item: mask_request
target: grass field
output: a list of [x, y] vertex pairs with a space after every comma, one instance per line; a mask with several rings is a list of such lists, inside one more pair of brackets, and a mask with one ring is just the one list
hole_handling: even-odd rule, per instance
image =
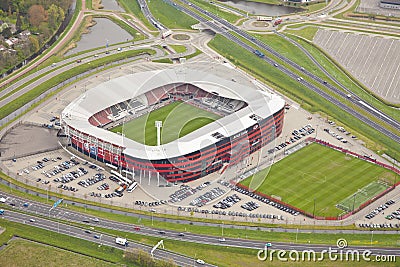
[[[311, 144], [296, 152], [273, 165], [270, 170], [264, 170], [254, 175], [257, 182], [265, 178], [257, 191], [270, 195], [279, 196], [285, 202], [317, 216], [336, 216], [344, 211], [335, 207], [335, 205], [352, 196], [368, 185], [378, 180], [381, 180], [390, 183], [395, 179], [395, 173], [373, 164], [344, 154], [318, 144]], [[243, 185], [251, 187], [252, 176], [242, 181]], [[356, 202], [354, 207], [357, 208], [361, 203]], [[377, 193], [381, 192], [384, 188], [378, 192], [371, 190]]]
[[353, 195], [349, 196], [345, 199], [338, 203], [338, 208], [342, 209], [345, 211], [351, 211], [358, 207], [374, 196], [378, 195], [381, 192], [388, 188], [386, 184], [375, 181], [371, 183], [362, 188], [357, 190]]
[[92, 266], [94, 267], [119, 266], [118, 264], [114, 264], [87, 256], [82, 255], [65, 250], [33, 242], [20, 239], [9, 241], [5, 249], [0, 252], [1, 261], [0, 266], [66, 266], [66, 259], [68, 262], [68, 266]]
[[221, 117], [217, 115], [185, 103], [181, 101], [178, 101], [168, 105], [125, 123], [123, 126], [119, 126], [110, 130], [113, 132], [123, 132], [127, 138], [147, 145], [154, 146], [157, 144], [157, 138], [155, 125], [155, 121], [163, 121], [163, 126], [161, 130], [161, 144], [165, 144], [182, 137], [220, 118]]

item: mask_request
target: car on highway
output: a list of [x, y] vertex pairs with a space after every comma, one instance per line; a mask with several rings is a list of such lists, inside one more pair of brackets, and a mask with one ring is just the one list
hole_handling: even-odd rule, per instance
[[0, 209], [0, 215], [3, 215], [5, 211], [2, 209]]
[[96, 239], [100, 239], [100, 236], [98, 235], [94, 235], [95, 240]]
[[83, 231], [88, 234], [91, 234], [91, 232], [92, 231], [88, 230]]
[[166, 232], [161, 230], [162, 231], [157, 232], [160, 234], [166, 234]]
[[183, 237], [184, 235], [184, 233], [180, 233], [177, 235]]
[[197, 259], [196, 262], [197, 264], [204, 265], [205, 263], [205, 261], [200, 259]]
[[29, 203], [25, 203], [24, 202], [23, 207], [28, 207], [29, 205]]
[[265, 244], [265, 247], [271, 247], [273, 245], [269, 242]]
[[225, 238], [221, 238], [220, 237], [219, 242], [225, 242], [227, 240]]
[[140, 229], [140, 227], [139, 226], [136, 226], [135, 225], [134, 230], [139, 231]]
[[32, 218], [28, 220], [31, 222], [36, 222], [36, 220]]

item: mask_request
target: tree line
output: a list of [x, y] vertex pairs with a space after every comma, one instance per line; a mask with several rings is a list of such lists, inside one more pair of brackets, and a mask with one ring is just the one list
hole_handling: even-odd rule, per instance
[[[3, 24], [0, 27], [0, 45], [6, 48], [10, 48], [14, 50], [5, 50], [0, 53], [0, 73], [3, 73], [39, 50], [55, 33], [63, 21], [73, 0], [10, 0], [0, 0], [0, 19]], [[5, 41], [13, 37], [17, 37], [18, 41], [11, 45]], [[22, 37], [18, 34], [25, 31], [29, 31], [30, 35]]]

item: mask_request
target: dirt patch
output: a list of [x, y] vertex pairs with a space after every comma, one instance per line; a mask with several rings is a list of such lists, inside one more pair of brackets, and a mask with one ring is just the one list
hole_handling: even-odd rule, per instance
[[14, 128], [4, 136], [2, 137], [0, 145], [0, 154], [1, 158], [7, 158], [16, 157], [16, 158], [28, 155], [34, 154], [59, 148], [57, 136], [57, 130], [47, 128], [38, 126], [27, 125], [21, 124]]

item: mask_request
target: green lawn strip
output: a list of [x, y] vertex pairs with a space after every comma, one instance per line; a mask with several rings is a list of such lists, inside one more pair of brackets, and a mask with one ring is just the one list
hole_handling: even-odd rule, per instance
[[300, 36], [310, 41], [312, 41], [315, 35], [319, 28], [316, 26], [308, 26], [302, 29], [296, 30], [296, 28], [288, 28], [284, 31], [287, 32], [292, 33], [292, 34]]
[[131, 14], [132, 14], [145, 24], [148, 29], [153, 31], [157, 31], [157, 33], [150, 33], [157, 36], [158, 32], [154, 25], [149, 22], [142, 12], [139, 4], [138, 1], [122, 0], [120, 0], [118, 3], [123, 7], [125, 11]]
[[147, 3], [154, 17], [162, 24], [168, 28], [173, 29], [186, 29], [190, 30], [192, 25], [197, 24], [197, 20], [182, 12], [177, 9], [173, 6], [162, 0], [153, 0]]
[[164, 59], [160, 59], [152, 60], [152, 62], [160, 63], [164, 63], [173, 64], [173, 61], [171, 59], [167, 58], [162, 58]]
[[311, 4], [307, 6], [302, 5], [304, 6], [302, 7], [306, 7], [308, 12], [313, 13], [311, 12], [315, 12], [327, 6], [328, 5], [324, 2], [326, 1], [321, 1], [323, 2]]
[[[264, 170], [254, 175], [254, 178], [258, 181], [262, 180], [264, 181], [257, 190], [268, 195], [280, 196], [282, 201], [299, 208], [313, 215], [315, 203], [315, 216], [336, 217], [344, 211], [339, 209], [334, 206], [372, 182], [385, 178], [393, 184], [396, 174], [379, 166], [363, 160], [348, 156], [343, 153], [323, 146], [318, 144], [312, 144], [305, 147], [275, 164], [269, 169]], [[248, 187], [253, 177], [252, 175], [240, 183]], [[356, 209], [360, 205], [353, 207]]]
[[203, 53], [202, 52], [202, 51], [196, 48], [196, 51], [193, 53], [189, 55], [185, 56], [185, 57], [187, 60], [195, 57]]
[[175, 52], [178, 53], [183, 53], [187, 51], [186, 47], [183, 45], [170, 44], [169, 46], [174, 49]]
[[1, 266], [26, 266], [30, 265], [41, 266], [65, 266], [66, 262], [68, 258], [68, 266], [92, 266], [96, 267], [105, 266], [115, 266], [115, 264], [107, 262], [97, 259], [85, 256], [61, 249], [46, 245], [21, 239], [12, 240], [8, 243], [6, 248], [0, 252]]
[[224, 19], [231, 23], [234, 23], [242, 17], [240, 16], [224, 10], [217, 6], [218, 5], [210, 4], [209, 2], [200, 0], [191, 0], [193, 3], [203, 9], [216, 15], [223, 19]]
[[0, 235], [3, 244], [9, 240], [13, 236], [18, 236], [30, 240], [50, 245], [56, 247], [65, 249], [73, 252], [114, 263], [118, 263], [122, 261], [123, 251], [111, 247], [105, 246], [98, 247], [98, 244], [50, 231], [24, 224], [8, 221], [0, 218], [0, 226], [6, 229], [4, 233]]
[[93, 8], [92, 4], [92, 0], [85, 0], [85, 7], [90, 10], [94, 9]]
[[1, 119], [5, 117], [14, 111], [18, 109], [33, 99], [37, 97], [52, 87], [63, 82], [68, 79], [88, 70], [95, 69], [99, 66], [106, 64], [111, 61], [117, 61], [125, 58], [130, 57], [136, 56], [142, 54], [154, 54], [155, 52], [149, 49], [139, 49], [141, 50], [130, 51], [126, 51], [110, 56], [98, 59], [93, 61], [88, 64], [82, 64], [50, 79], [44, 83], [43, 83], [16, 99], [8, 103], [0, 108], [0, 117]]
[[312, 112], [320, 111], [331, 116], [342, 123], [350, 129], [354, 129], [358, 132], [377, 143], [385, 146], [383, 150], [389, 151], [389, 153], [400, 150], [400, 144], [397, 143], [354, 117], [321, 97], [296, 81], [288, 77], [265, 62], [254, 54], [247, 51], [235, 44], [231, 44], [227, 39], [220, 35], [217, 35], [209, 44], [209, 45], [235, 64], [264, 81], [271, 87], [283, 93], [289, 97], [302, 104], [304, 108]]
[[118, 132], [123, 133], [128, 138], [147, 145], [153, 146], [157, 144], [157, 136], [154, 126], [156, 121], [163, 121], [163, 126], [161, 130], [161, 142], [165, 144], [184, 136], [197, 129], [219, 118], [219, 116], [188, 104], [184, 104], [181, 100], [173, 103], [153, 111], [149, 114], [145, 114], [120, 126], [111, 129], [112, 132]]

